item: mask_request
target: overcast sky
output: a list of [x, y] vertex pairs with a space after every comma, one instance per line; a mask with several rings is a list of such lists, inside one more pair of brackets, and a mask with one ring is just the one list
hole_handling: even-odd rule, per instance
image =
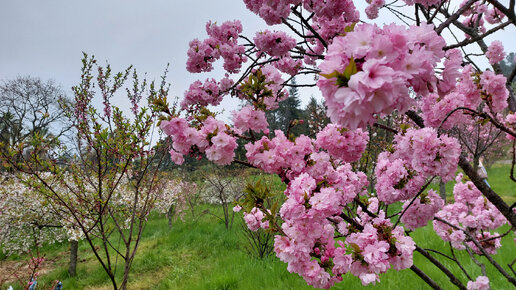
[[[109, 62], [115, 70], [121, 70], [132, 64], [141, 73], [146, 72], [150, 79], [158, 79], [167, 63], [171, 63], [168, 80], [172, 85], [171, 95], [182, 96], [190, 83], [198, 79], [204, 79], [210, 75], [192, 75], [185, 70], [187, 43], [194, 38], [205, 39], [205, 23], [210, 20], [220, 23], [227, 20], [241, 19], [244, 27], [244, 34], [251, 35], [265, 27], [262, 20], [247, 10], [241, 0], [190, 0], [186, 1], [162, 0], [94, 0], [84, 1], [62, 0], [0, 0], [0, 80], [12, 79], [18, 75], [29, 75], [47, 79], [54, 79], [66, 92], [70, 92], [70, 87], [78, 83], [80, 79], [80, 74], [82, 51], [96, 56], [100, 63]], [[503, 40], [508, 51], [515, 51], [516, 31], [512, 30], [504, 33]], [[396, 20], [386, 11], [382, 9], [380, 22], [392, 22]], [[360, 3], [362, 16], [365, 1], [354, 1]], [[303, 97], [307, 100], [315, 91], [310, 91]], [[215, 67], [221, 67], [220, 61]]]
[[205, 23], [209, 20], [220, 22], [240, 18], [246, 23], [245, 31], [255, 31], [261, 23], [259, 18], [248, 12], [241, 1], [229, 0], [208, 1], [204, 0], [175, 1], [167, 0], [115, 0], [74, 1], [66, 0], [45, 0], [17, 1], [1, 0], [0, 5], [0, 33], [1, 37], [0, 54], [0, 79], [10, 79], [20, 75], [30, 75], [48, 79], [53, 79], [67, 91], [80, 80], [80, 74], [82, 51], [92, 54], [102, 63], [107, 60], [115, 70], [121, 70], [131, 64], [141, 73], [147, 72], [149, 78], [159, 79], [167, 63], [170, 63], [170, 72], [168, 80], [172, 83], [172, 94], [182, 96], [189, 83], [201, 76], [188, 74], [185, 67], [188, 42], [195, 37], [205, 38]]

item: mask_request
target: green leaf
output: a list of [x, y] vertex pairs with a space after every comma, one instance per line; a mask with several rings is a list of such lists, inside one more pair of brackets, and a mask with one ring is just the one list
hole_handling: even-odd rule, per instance
[[323, 74], [321, 73], [320, 75], [328, 79], [332, 78], [336, 78], [339, 77], [340, 74], [336, 71], [333, 72], [329, 74]]
[[351, 76], [357, 73], [358, 72], [356, 64], [353, 57], [351, 57], [348, 65], [345, 69], [343, 75], [349, 80]]
[[351, 25], [347, 26], [344, 28], [344, 32], [348, 33], [354, 31], [355, 25], [356, 27], [356, 22], [352, 23]]

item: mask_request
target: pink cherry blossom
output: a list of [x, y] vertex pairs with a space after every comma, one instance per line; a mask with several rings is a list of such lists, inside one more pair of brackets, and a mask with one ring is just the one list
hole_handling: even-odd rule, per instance
[[506, 55], [502, 42], [498, 40], [495, 40], [490, 44], [486, 53], [486, 57], [488, 58], [490, 64], [494, 64], [498, 63], [504, 59]]

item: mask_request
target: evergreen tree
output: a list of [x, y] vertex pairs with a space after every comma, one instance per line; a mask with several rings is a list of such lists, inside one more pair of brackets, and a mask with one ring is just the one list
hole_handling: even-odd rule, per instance
[[303, 113], [304, 113], [305, 126], [306, 126], [308, 135], [314, 134], [319, 131], [323, 129], [330, 121], [326, 113], [326, 108], [324, 103], [319, 103], [315, 97], [311, 96], [310, 100], [305, 109]]
[[[288, 91], [289, 95], [287, 99], [279, 103], [279, 107], [275, 110], [265, 112], [271, 132], [275, 130], [282, 130], [286, 136], [288, 131], [293, 137], [308, 133], [307, 127], [303, 120], [303, 123], [298, 121], [303, 119], [305, 115], [303, 110], [300, 108], [301, 102], [299, 98], [299, 92], [297, 87], [295, 78], [293, 78], [291, 82], [291, 86]], [[297, 122], [297, 126], [293, 124]], [[291, 127], [289, 131], [289, 126]]]
[[[507, 55], [506, 59], [500, 62], [500, 67], [504, 76], [509, 77], [516, 66], [515, 59], [515, 54], [516, 53], [512, 52]], [[516, 77], [513, 81], [513, 83], [516, 82]]]

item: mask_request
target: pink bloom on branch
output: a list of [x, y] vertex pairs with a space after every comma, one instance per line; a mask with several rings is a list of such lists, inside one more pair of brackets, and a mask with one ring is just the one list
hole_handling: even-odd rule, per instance
[[506, 55], [503, 46], [502, 42], [498, 40], [496, 40], [492, 42], [491, 43], [487, 49], [486, 55], [489, 60], [489, 64], [494, 64], [498, 63], [504, 59]]
[[[303, 0], [303, 6], [306, 10], [310, 12], [314, 12], [317, 17], [323, 17], [328, 19], [332, 19], [337, 18], [342, 15], [346, 18], [347, 22], [354, 22], [358, 21], [358, 12], [355, 7], [353, 1], [349, 0]], [[292, 1], [294, 4], [301, 1]]]
[[192, 40], [189, 45], [187, 65], [187, 70], [193, 73], [208, 72], [213, 69], [212, 63], [221, 57], [224, 59], [224, 69], [230, 73], [235, 73], [239, 71], [241, 64], [247, 60], [244, 54], [245, 48], [237, 43], [239, 33], [242, 33], [242, 26], [239, 20], [233, 21], [226, 21], [220, 27], [210, 21], [206, 25], [206, 30], [210, 38], [203, 41], [196, 39]]
[[499, 113], [503, 111], [508, 105], [507, 100], [509, 93], [506, 86], [506, 80], [505, 76], [486, 70], [488, 71], [484, 71], [480, 77], [480, 84], [482, 85], [482, 89], [487, 95], [487, 102], [492, 105], [493, 113]]
[[316, 145], [328, 151], [333, 157], [338, 158], [346, 162], [353, 162], [359, 160], [369, 140], [368, 133], [359, 129], [352, 131], [348, 131], [337, 125], [330, 124], [317, 134], [316, 141]]
[[227, 21], [223, 23], [219, 26], [214, 23], [210, 21], [206, 23], [206, 31], [209, 36], [217, 40], [222, 43], [227, 43], [236, 44], [238, 39], [239, 34], [243, 31], [242, 23], [238, 20], [234, 21]]
[[394, 139], [395, 143], [393, 153], [383, 152], [379, 155], [375, 172], [377, 179], [377, 183], [376, 188], [379, 199], [389, 204], [397, 201], [411, 199], [419, 190], [424, 183], [427, 177], [434, 176], [440, 176], [446, 181], [452, 179], [456, 170], [460, 153], [460, 147], [456, 139], [443, 135], [438, 137], [435, 129], [429, 127], [421, 129], [409, 128], [405, 134], [397, 134]]
[[268, 25], [280, 24], [282, 18], [286, 19], [291, 12], [290, 7], [291, 1], [283, 0], [276, 1], [260, 0], [243, 0], [249, 10], [263, 18]]
[[233, 212], [240, 212], [242, 208], [240, 205], [237, 205], [233, 207]]
[[212, 55], [213, 49], [207, 41], [202, 42], [197, 39], [193, 39], [189, 44], [189, 49], [187, 53], [188, 57], [187, 64], [187, 71], [194, 73], [207, 72], [212, 71], [213, 67], [212, 63], [216, 60]]
[[434, 216], [444, 205], [444, 200], [432, 190], [429, 190], [427, 194], [421, 196], [415, 200], [413, 204], [409, 206], [410, 201], [406, 201], [403, 205], [403, 210], [406, 210], [401, 220], [409, 230], [414, 230], [417, 228], [427, 226], [428, 221], [432, 220]]
[[268, 127], [268, 123], [264, 111], [258, 110], [250, 106], [244, 106], [241, 110], [237, 111], [233, 111], [233, 121], [235, 128], [244, 132], [250, 130], [257, 132], [261, 131], [265, 131]]
[[223, 97], [219, 92], [219, 86], [217, 82], [213, 79], [208, 79], [203, 83], [200, 81], [196, 81], [190, 85], [189, 90], [185, 92], [184, 98], [181, 104], [182, 109], [186, 109], [193, 105], [207, 106], [208, 105], [218, 105], [222, 101]]
[[504, 59], [506, 55], [502, 42], [498, 40], [495, 40], [490, 44], [486, 53], [486, 57], [488, 58], [490, 64], [494, 64], [498, 63]]
[[409, 85], [417, 94], [427, 94], [430, 87], [434, 87], [436, 80], [433, 69], [444, 54], [442, 48], [445, 43], [442, 37], [438, 36], [430, 25], [425, 25], [421, 27], [410, 27], [408, 31], [400, 26], [391, 24], [381, 29], [374, 25], [362, 24], [356, 26], [354, 31], [348, 33], [342, 37], [336, 37], [328, 48], [328, 52], [326, 57], [319, 67], [322, 71], [322, 75], [317, 84], [326, 100], [329, 118], [335, 123], [351, 129], [363, 128], [368, 124], [373, 123], [378, 116], [397, 110], [401, 113], [405, 112], [414, 101], [409, 95]]
[[[505, 217], [500, 213], [496, 207], [484, 198], [482, 194], [474, 185], [470, 180], [462, 184], [462, 174], [459, 174], [456, 179], [456, 183], [453, 190], [455, 202], [444, 206], [442, 210], [435, 215], [460, 229], [468, 230], [468, 232], [478, 240], [488, 239], [492, 236], [498, 236], [498, 234], [491, 235], [488, 231], [493, 230], [507, 223]], [[453, 247], [459, 249], [465, 249], [464, 243], [467, 238], [463, 231], [452, 227], [440, 221], [434, 220], [433, 223], [435, 232], [445, 241], [450, 241]], [[494, 254], [500, 245], [500, 239], [490, 239], [492, 240], [481, 242], [481, 243], [488, 253]], [[472, 247], [473, 250], [480, 253], [476, 247], [472, 242], [467, 242], [468, 246]]]
[[280, 31], [276, 31], [272, 32], [267, 30], [261, 32], [257, 32], [253, 40], [258, 50], [266, 53], [272, 56], [280, 57], [288, 54], [289, 50], [293, 49], [296, 44], [296, 40], [288, 35], [284, 32]]
[[484, 13], [484, 17], [487, 23], [488, 22], [490, 24], [495, 24], [499, 23], [505, 18], [505, 14], [504, 14], [494, 7], [490, 8], [492, 9], [486, 9], [488, 10]]
[[467, 289], [470, 290], [486, 290], [490, 289], [489, 285], [489, 281], [488, 277], [484, 276], [478, 276], [476, 280], [474, 281], [468, 281], [467, 285]]
[[385, 4], [385, 1], [383, 0], [366, 0], [366, 2], [370, 4], [366, 9], [365, 12], [369, 19], [376, 19], [378, 16], [379, 9]]
[[264, 229], [268, 229], [269, 227], [269, 221], [263, 221], [265, 218], [265, 214], [259, 209], [255, 207], [248, 213], [244, 212], [244, 219], [248, 227], [251, 231], [256, 231], [260, 228]]
[[172, 149], [169, 152], [171, 159], [175, 164], [179, 165], [183, 164], [184, 160], [184, 159], [183, 155], [179, 153]]
[[283, 57], [282, 57], [277, 61], [273, 63], [274, 67], [275, 67], [282, 72], [286, 73], [292, 76], [296, 75], [302, 67], [303, 65], [303, 61], [299, 59], [293, 59], [293, 58], [289, 56], [285, 56]]

